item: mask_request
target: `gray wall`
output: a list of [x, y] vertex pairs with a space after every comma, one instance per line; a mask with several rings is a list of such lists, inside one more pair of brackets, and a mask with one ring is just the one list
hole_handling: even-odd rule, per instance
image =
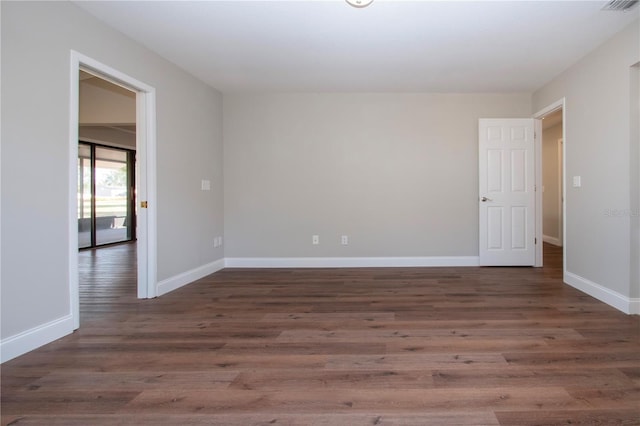
[[136, 120], [136, 97], [135, 93], [100, 78], [89, 78], [80, 81], [79, 88], [79, 101], [80, 105], [79, 118], [80, 124], [88, 125], [111, 124], [134, 124]]
[[[128, 128], [135, 129], [136, 119], [136, 97], [135, 93], [100, 78], [95, 77], [82, 79], [82, 72], [79, 87], [79, 140], [100, 143], [112, 146], [136, 149], [136, 133]], [[126, 129], [112, 126], [127, 125]]]
[[[227, 257], [316, 257], [478, 256], [478, 118], [531, 116], [530, 94], [260, 94], [254, 95], [224, 95], [225, 178], [225, 229]], [[349, 246], [341, 246], [339, 238], [344, 234], [350, 237]], [[320, 234], [320, 245], [311, 245], [312, 234]]]
[[[638, 297], [638, 281], [631, 282], [630, 271], [639, 259], [631, 259], [631, 227], [630, 194], [638, 192], [638, 180], [631, 178], [629, 153], [638, 140], [631, 137], [632, 119], [639, 120], [631, 114], [631, 68], [640, 58], [640, 38], [638, 21], [631, 25], [578, 62], [533, 95], [534, 110], [539, 110], [566, 96], [565, 124], [566, 175], [569, 183], [566, 193], [566, 229], [567, 271], [584, 281], [597, 284], [627, 297]], [[572, 176], [582, 176], [582, 188], [574, 188], [570, 185]]]
[[[3, 340], [20, 333], [69, 315], [68, 255], [69, 166], [69, 140], [70, 48], [93, 58], [156, 88], [157, 100], [158, 231], [158, 280], [166, 279], [223, 257], [222, 248], [213, 249], [213, 237], [223, 233], [222, 146], [222, 98], [220, 94], [167, 61], [104, 25], [72, 4], [65, 2], [1, 2], [2, 68], [2, 168], [2, 235], [2, 293], [1, 336]], [[211, 192], [200, 191], [200, 179], [211, 179]]]
[[136, 137], [135, 133], [117, 130], [108, 126], [83, 126], [81, 125], [79, 129], [79, 139], [83, 141], [91, 142], [128, 149], [136, 149]]

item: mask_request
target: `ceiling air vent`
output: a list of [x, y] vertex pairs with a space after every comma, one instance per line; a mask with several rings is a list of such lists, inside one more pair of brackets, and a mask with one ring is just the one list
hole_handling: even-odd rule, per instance
[[601, 10], [620, 11], [627, 11], [629, 10], [639, 3], [639, 0], [610, 0]]

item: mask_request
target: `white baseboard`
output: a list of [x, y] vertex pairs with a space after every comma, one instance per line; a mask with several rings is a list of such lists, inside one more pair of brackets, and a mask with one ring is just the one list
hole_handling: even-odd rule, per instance
[[225, 259], [220, 259], [210, 263], [161, 281], [157, 283], [156, 290], [157, 296], [160, 296], [206, 276], [214, 273], [224, 268], [225, 266]]
[[561, 239], [558, 238], [545, 235], [543, 235], [543, 242], [544, 242], [557, 246], [561, 247], [562, 246], [562, 242]]
[[225, 258], [225, 267], [254, 268], [325, 268], [348, 267], [442, 267], [465, 266], [479, 266], [479, 260], [478, 256], [441, 257], [334, 257], [330, 258], [310, 257], [282, 258]]
[[572, 273], [566, 272], [564, 275], [564, 281], [573, 287], [611, 306], [627, 314], [640, 314], [640, 299], [636, 298], [630, 298], [596, 283]]
[[3, 339], [0, 343], [0, 362], [3, 363], [67, 335], [73, 332], [74, 328], [74, 323], [71, 314], [25, 331], [13, 336]]

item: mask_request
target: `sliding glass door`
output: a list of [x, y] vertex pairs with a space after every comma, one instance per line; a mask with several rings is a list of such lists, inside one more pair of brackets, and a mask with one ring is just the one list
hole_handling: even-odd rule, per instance
[[92, 147], [89, 145], [80, 142], [78, 150], [79, 155], [78, 160], [78, 226], [79, 248], [87, 248], [93, 246], [92, 239], [93, 206], [92, 163]]
[[103, 146], [91, 143], [81, 142], [79, 146], [78, 171], [78, 231], [80, 248], [90, 248], [103, 245], [135, 240], [135, 222], [134, 175], [135, 153], [131, 150]]

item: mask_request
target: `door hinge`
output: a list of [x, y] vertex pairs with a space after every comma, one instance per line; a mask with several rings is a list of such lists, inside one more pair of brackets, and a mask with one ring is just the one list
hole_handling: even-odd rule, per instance
[[534, 244], [537, 244], [537, 238], [534, 238]]
[[140, 206], [142, 208], [147, 208], [148, 206], [148, 202], [146, 201], [141, 201]]

